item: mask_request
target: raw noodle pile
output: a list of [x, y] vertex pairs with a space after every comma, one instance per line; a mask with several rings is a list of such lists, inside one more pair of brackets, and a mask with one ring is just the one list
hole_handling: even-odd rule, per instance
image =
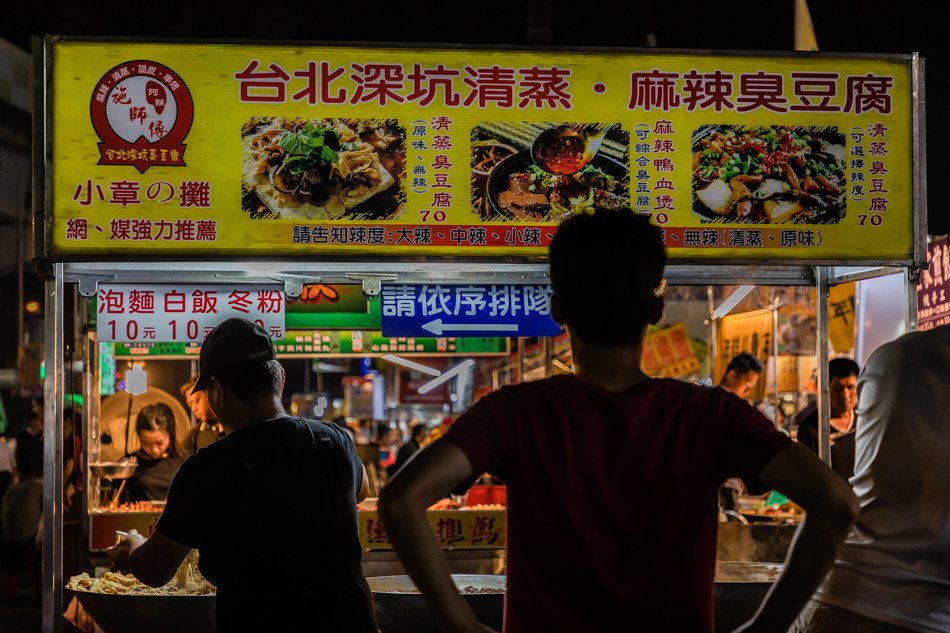
[[192, 550], [185, 559], [171, 581], [162, 587], [154, 588], [141, 583], [132, 575], [113, 572], [107, 572], [100, 578], [92, 578], [86, 572], [72, 577], [67, 585], [69, 589], [96, 593], [150, 595], [207, 595], [216, 593], [216, 588], [203, 577], [197, 567], [197, 550]]

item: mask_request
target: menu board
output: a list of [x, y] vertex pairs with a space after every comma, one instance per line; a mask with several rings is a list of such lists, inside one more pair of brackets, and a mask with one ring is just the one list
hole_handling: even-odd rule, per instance
[[437, 255], [543, 257], [560, 220], [598, 208], [634, 208], [662, 227], [672, 260], [867, 261], [911, 262], [914, 256], [914, 66], [912, 57], [693, 54], [681, 52], [511, 50], [81, 41], [49, 41], [51, 200], [45, 243], [48, 256], [98, 259], [340, 255], [397, 257]]

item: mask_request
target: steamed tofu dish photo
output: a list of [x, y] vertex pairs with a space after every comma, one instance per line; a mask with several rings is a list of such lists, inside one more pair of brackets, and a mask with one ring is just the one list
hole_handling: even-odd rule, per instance
[[714, 125], [701, 128], [694, 133], [692, 146], [693, 210], [710, 221], [730, 222], [823, 224], [839, 222], [845, 216], [845, 139], [835, 127], [815, 128], [774, 126], [754, 128]]

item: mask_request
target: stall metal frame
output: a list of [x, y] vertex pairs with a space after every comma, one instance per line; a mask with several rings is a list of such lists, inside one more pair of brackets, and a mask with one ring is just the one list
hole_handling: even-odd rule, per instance
[[[149, 261], [133, 258], [99, 262], [53, 256], [50, 241], [53, 212], [52, 177], [53, 128], [51, 67], [53, 43], [67, 38], [34, 38], [34, 109], [37, 122], [33, 131], [34, 215], [34, 252], [44, 254], [34, 262], [45, 277], [45, 351], [44, 484], [42, 633], [58, 633], [62, 630], [64, 585], [63, 568], [63, 421], [65, 381], [64, 350], [64, 294], [67, 284], [75, 284], [82, 297], [95, 297], [99, 283], [145, 282], [162, 283], [283, 282], [287, 297], [298, 297], [305, 283], [361, 283], [366, 296], [377, 297], [383, 283], [448, 283], [549, 284], [547, 264], [540, 258], [483, 259], [446, 257], [390, 260], [356, 259], [270, 259], [264, 258]], [[906, 293], [905, 322], [908, 332], [916, 328], [916, 285], [920, 270], [927, 265], [924, 60], [915, 53], [911, 55], [828, 55], [842, 57], [910, 60], [913, 80], [913, 249], [909, 261], [853, 260], [815, 260], [805, 264], [800, 260], [720, 260], [716, 263], [674, 262], [667, 267], [666, 278], [670, 285], [729, 285], [816, 286], [818, 294], [819, 424], [822, 458], [829, 462], [829, 388], [826, 369], [829, 334], [827, 297], [830, 285], [903, 272]], [[648, 51], [657, 52], [751, 56], [762, 52], [738, 51]], [[88, 420], [96, 405], [86, 399], [83, 416]], [[783, 50], [782, 56], [796, 56]], [[92, 387], [87, 373], [86, 387]], [[89, 37], [68, 39], [99, 40]]]

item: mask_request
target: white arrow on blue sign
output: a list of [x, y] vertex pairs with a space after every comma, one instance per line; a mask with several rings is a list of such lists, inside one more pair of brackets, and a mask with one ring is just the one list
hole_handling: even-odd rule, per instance
[[562, 328], [551, 318], [550, 309], [551, 288], [547, 285], [482, 285], [472, 284], [464, 285], [442, 284], [410, 285], [391, 284], [381, 287], [381, 325], [383, 337], [415, 337], [442, 336], [468, 337], [485, 336], [554, 336], [560, 334]]

